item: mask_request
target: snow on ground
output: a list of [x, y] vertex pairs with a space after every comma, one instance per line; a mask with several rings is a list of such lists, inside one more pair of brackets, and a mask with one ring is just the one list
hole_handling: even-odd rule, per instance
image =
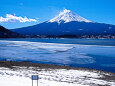
[[[38, 68], [34, 67], [22, 67], [16, 66], [12, 69], [3, 67], [0, 67], [0, 86], [32, 86], [31, 74], [32, 75], [39, 75], [39, 77], [38, 86], [101, 86], [99, 85], [104, 86], [115, 86], [115, 80], [110, 80], [104, 79], [106, 75], [107, 76], [114, 76], [110, 73], [106, 73], [97, 71], [96, 70], [91, 72], [92, 71], [84, 70], [80, 70], [68, 69], [70, 70], [64, 69], [43, 69], [36, 67]], [[34, 81], [34, 86], [36, 85], [36, 81]]]

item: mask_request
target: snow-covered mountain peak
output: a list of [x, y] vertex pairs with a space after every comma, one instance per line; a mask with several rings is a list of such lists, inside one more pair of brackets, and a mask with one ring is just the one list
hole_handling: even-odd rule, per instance
[[86, 19], [75, 13], [69, 10], [65, 9], [63, 11], [59, 13], [59, 15], [52, 19], [47, 22], [58, 22], [59, 23], [64, 22], [65, 23], [73, 21], [84, 22], [93, 22]]
[[61, 12], [60, 13], [59, 15], [62, 15], [67, 13], [72, 12], [72, 11], [65, 9]]

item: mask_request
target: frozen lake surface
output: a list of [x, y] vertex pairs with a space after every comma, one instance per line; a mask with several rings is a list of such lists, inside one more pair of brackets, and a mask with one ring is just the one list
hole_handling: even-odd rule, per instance
[[30, 39], [0, 39], [0, 60], [13, 61], [28, 61], [36, 63], [42, 63], [51, 64], [64, 65], [77, 67], [81, 67], [97, 69], [106, 71], [115, 72], [115, 40], [113, 39], [38, 39], [36, 38], [32, 39], [28, 38]]

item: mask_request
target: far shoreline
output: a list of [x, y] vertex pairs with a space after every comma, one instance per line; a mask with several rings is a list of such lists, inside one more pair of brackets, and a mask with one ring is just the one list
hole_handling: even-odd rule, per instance
[[63, 38], [55, 37], [42, 37], [44, 38], [40, 37], [42, 38], [38, 37], [25, 37], [21, 38], [0, 38], [1, 39], [35, 39], [33, 38], [38, 39], [111, 39], [115, 40], [115, 38], [67, 38], [65, 37], [66, 38], [61, 37]]

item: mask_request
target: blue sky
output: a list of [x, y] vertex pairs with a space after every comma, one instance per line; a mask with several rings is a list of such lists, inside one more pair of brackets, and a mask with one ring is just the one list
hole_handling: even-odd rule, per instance
[[14, 15], [18, 17], [21, 16], [23, 19], [26, 16], [29, 20], [29, 18], [38, 20], [38, 22], [30, 21], [32, 22], [19, 22], [21, 21], [14, 23], [16, 22], [0, 22], [0, 25], [2, 25], [7, 28], [10, 29], [22, 27], [24, 27], [37, 24], [49, 20], [59, 14], [59, 12], [66, 8], [67, 9], [72, 11], [89, 20], [102, 23], [114, 24], [115, 26], [115, 0], [1, 0], [0, 3], [0, 17], [5, 18], [7, 13], [8, 14]]

